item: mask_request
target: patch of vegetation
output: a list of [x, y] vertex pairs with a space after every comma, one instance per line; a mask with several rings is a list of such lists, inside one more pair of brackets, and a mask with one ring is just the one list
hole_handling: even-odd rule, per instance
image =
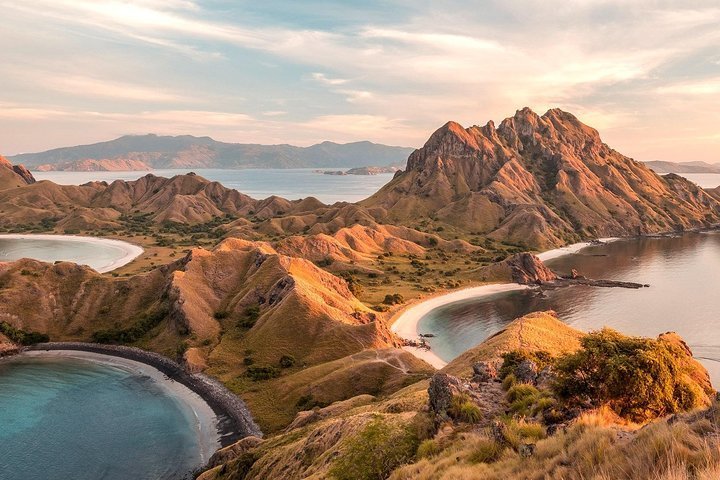
[[679, 346], [667, 341], [625, 336], [608, 328], [589, 334], [582, 338], [580, 350], [559, 359], [556, 366], [558, 378], [555, 390], [559, 397], [570, 404], [598, 406], [607, 405], [620, 416], [638, 422], [681, 411], [692, 409], [701, 405], [704, 393], [700, 386], [691, 380], [692, 374], [689, 354]]
[[473, 403], [469, 396], [465, 394], [454, 395], [451, 401], [451, 404], [448, 410], [448, 415], [455, 420], [467, 423], [478, 423], [482, 417], [482, 414], [478, 406]]
[[108, 344], [121, 344], [132, 343], [140, 339], [164, 320], [169, 313], [169, 309], [165, 305], [150, 313], [142, 314], [139, 319], [131, 327], [125, 328], [117, 328], [105, 330], [100, 330], [93, 333], [92, 338], [94, 342]]
[[14, 327], [8, 323], [3, 321], [4, 322], [0, 322], [0, 332], [13, 342], [26, 346], [41, 343], [49, 342], [50, 338], [47, 334], [34, 331], [25, 331]]
[[244, 329], [248, 329], [252, 328], [260, 317], [260, 307], [257, 305], [253, 305], [247, 307], [244, 312], [242, 317], [237, 323], [237, 327]]
[[290, 368], [296, 364], [296, 359], [291, 355], [284, 355], [280, 358], [279, 363], [281, 368]]
[[384, 299], [382, 304], [389, 305], [393, 305], [400, 304], [404, 303], [405, 299], [404, 299], [403, 295], [402, 295], [398, 293], [393, 293], [395, 294], [387, 294]]
[[554, 359], [547, 351], [535, 351], [515, 350], [506, 353], [502, 355], [503, 363], [499, 371], [499, 378], [504, 379], [510, 374], [515, 375], [517, 367], [524, 361], [529, 360], [536, 364], [538, 371], [539, 371], [554, 363]]
[[280, 374], [280, 370], [276, 367], [268, 365], [252, 365], [247, 368], [246, 375], [255, 382], [260, 381], [267, 380], [278, 377]]
[[413, 460], [420, 443], [417, 433], [409, 426], [396, 426], [390, 424], [378, 415], [359, 433], [350, 440], [344, 452], [336, 461], [330, 471], [330, 477], [339, 480], [382, 480], [387, 478], [394, 469]]

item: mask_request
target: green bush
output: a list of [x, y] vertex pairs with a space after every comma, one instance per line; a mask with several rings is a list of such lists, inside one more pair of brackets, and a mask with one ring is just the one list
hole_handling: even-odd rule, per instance
[[284, 355], [280, 358], [279, 363], [282, 369], [283, 368], [290, 368], [295, 365], [296, 361], [296, 359], [291, 355]]
[[3, 321], [4, 322], [0, 322], [0, 333], [4, 334], [7, 338], [16, 343], [26, 346], [38, 343], [45, 343], [50, 341], [49, 336], [46, 334], [34, 331], [26, 331], [18, 329]]
[[482, 414], [478, 406], [473, 403], [469, 396], [465, 394], [454, 395], [451, 401], [451, 404], [448, 410], [448, 415], [455, 420], [468, 423], [478, 423], [482, 417]]
[[239, 328], [246, 329], [252, 328], [260, 317], [260, 308], [257, 304], [246, 308], [244, 312], [243, 317], [239, 320], [237, 324]]
[[390, 305], [402, 304], [405, 301], [403, 296], [398, 293], [394, 293], [396, 294], [387, 294], [383, 300], [383, 304]]
[[437, 441], [433, 439], [427, 439], [422, 441], [418, 447], [416, 454], [416, 459], [430, 458], [436, 455], [440, 452], [440, 447]]
[[529, 360], [535, 363], [538, 369], [541, 370], [554, 362], [553, 358], [547, 351], [535, 351], [515, 350], [506, 353], [502, 355], [503, 363], [499, 371], [499, 379], [505, 379], [510, 373], [514, 375], [519, 364], [526, 360]]
[[118, 329], [100, 330], [93, 333], [92, 338], [94, 342], [107, 344], [116, 343], [131, 343], [137, 341], [154, 328], [160, 324], [170, 312], [166, 306], [162, 306], [153, 312], [142, 314], [136, 322], [130, 327], [122, 329]]
[[260, 381], [278, 377], [281, 374], [278, 368], [273, 366], [261, 365], [256, 366], [252, 365], [247, 368], [246, 375], [254, 381]]
[[668, 341], [625, 336], [608, 328], [583, 336], [580, 350], [559, 359], [556, 368], [558, 375], [555, 391], [560, 398], [569, 403], [594, 406], [607, 405], [619, 415], [634, 421], [644, 421], [660, 416], [701, 406], [704, 397], [702, 388], [691, 380], [695, 367], [689, 354], [683, 348]]
[[504, 449], [502, 445], [489, 438], [482, 438], [474, 448], [468, 460], [472, 463], [490, 463], [499, 459]]
[[376, 416], [366, 427], [348, 441], [342, 454], [335, 462], [330, 471], [330, 477], [339, 480], [384, 480], [398, 467], [412, 461], [420, 443], [418, 436], [411, 426], [405, 426], [393, 425], [387, 422], [380, 416]]

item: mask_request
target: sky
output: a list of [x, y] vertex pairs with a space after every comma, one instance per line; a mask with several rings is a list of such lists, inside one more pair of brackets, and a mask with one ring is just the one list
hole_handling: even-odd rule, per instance
[[553, 107], [563, 108], [599, 130], [606, 144], [637, 160], [720, 161], [720, 5], [719, 1], [605, 0], [398, 1], [242, 0], [0, 0], [3, 22], [0, 83], [0, 152], [6, 155], [107, 140], [126, 134], [205, 135], [229, 142], [308, 145], [326, 140], [341, 142], [367, 140], [394, 145], [418, 147], [443, 123], [451, 119], [467, 126], [500, 121], [526, 105], [540, 114]]

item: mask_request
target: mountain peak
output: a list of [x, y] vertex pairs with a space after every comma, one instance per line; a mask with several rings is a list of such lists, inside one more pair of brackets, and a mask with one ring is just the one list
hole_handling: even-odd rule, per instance
[[[720, 204], [693, 184], [679, 177], [661, 178], [644, 165], [620, 154], [603, 143], [597, 131], [581, 122], [577, 117], [560, 109], [551, 109], [540, 117], [527, 106], [503, 121], [496, 130], [491, 122], [482, 127], [475, 126], [465, 129], [456, 122], [448, 122], [432, 134], [426, 144], [409, 157], [406, 170], [366, 201], [363, 205], [383, 208], [391, 218], [400, 220], [406, 216], [415, 219], [425, 214], [459, 229], [494, 238], [514, 241], [537, 248], [560, 245], [571, 239], [634, 235], [640, 232], [659, 232], [705, 225], [720, 219]], [[690, 200], [659, 205], [657, 198], [686, 198]]]

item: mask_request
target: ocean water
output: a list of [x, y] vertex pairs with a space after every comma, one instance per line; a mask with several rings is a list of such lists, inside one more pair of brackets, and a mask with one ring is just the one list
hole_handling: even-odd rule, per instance
[[683, 337], [698, 358], [708, 369], [715, 385], [720, 387], [720, 294], [720, 233], [691, 233], [671, 238], [646, 238], [616, 241], [605, 245], [588, 247], [573, 255], [565, 256], [546, 262], [555, 271], [567, 273], [573, 268], [589, 278], [628, 281], [649, 284], [649, 288], [635, 289], [575, 286], [542, 292], [533, 289], [510, 292], [482, 298], [465, 300], [440, 307], [430, 312], [419, 321], [418, 332], [434, 333], [437, 337], [427, 339], [433, 351], [444, 360], [449, 361], [499, 331], [512, 320], [533, 311], [555, 310], [563, 321], [580, 330], [589, 331], [607, 326], [630, 335], [655, 336], [666, 331], [675, 331]]
[[60, 238], [11, 238], [0, 235], [0, 261], [11, 261], [23, 258], [31, 258], [52, 263], [56, 261], [68, 261], [87, 266], [101, 272], [108, 271], [118, 266], [118, 262], [127, 257], [127, 249], [122, 247], [119, 242], [83, 241], [81, 237], [71, 240]]
[[682, 176], [695, 183], [703, 188], [715, 188], [720, 186], [720, 174], [688, 174], [684, 173], [678, 175]]
[[0, 479], [5, 480], [78, 480], [176, 479], [184, 478], [208, 459], [200, 457], [202, 450], [193, 411], [158, 380], [115, 364], [70, 357], [50, 356], [32, 357], [20, 356], [0, 360]]
[[[313, 169], [246, 169], [238, 170], [216, 169], [191, 169], [197, 174], [212, 181], [217, 181], [229, 188], [235, 189], [256, 199], [262, 199], [275, 195], [291, 200], [314, 196], [324, 203], [331, 204], [339, 201], [354, 202], [367, 198], [392, 179], [393, 173], [374, 175], [326, 175]], [[111, 182], [116, 179], [127, 180], [135, 180], [151, 172], [32, 172], [37, 180], [49, 180], [59, 184], [70, 185], [79, 185], [94, 180]], [[170, 177], [188, 172], [192, 170], [153, 170], [151, 173], [157, 176]]]

